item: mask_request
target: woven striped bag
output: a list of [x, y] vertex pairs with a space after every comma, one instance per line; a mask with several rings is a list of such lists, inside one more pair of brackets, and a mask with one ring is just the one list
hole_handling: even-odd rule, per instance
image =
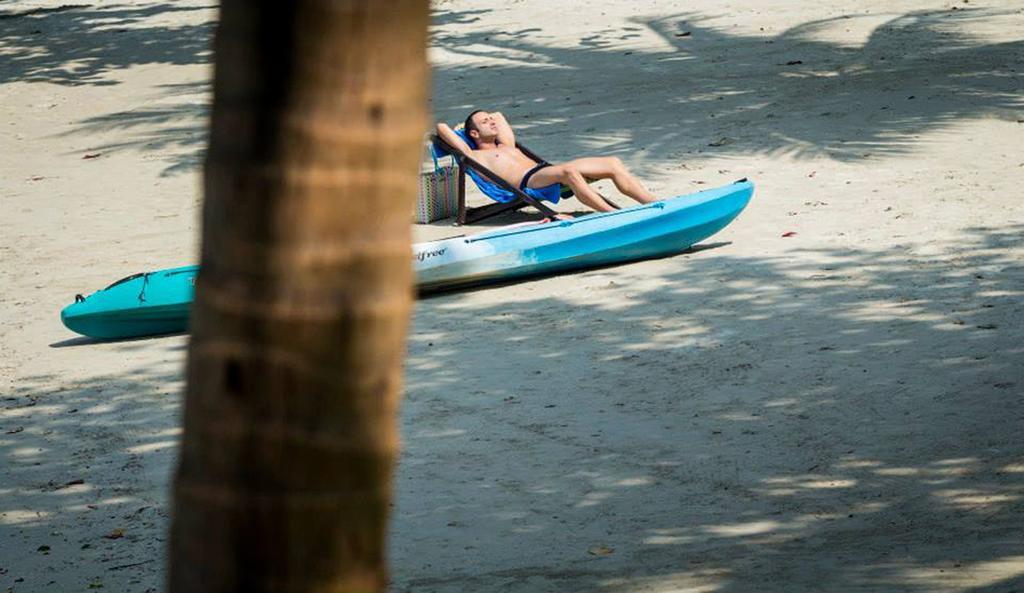
[[446, 164], [440, 164], [436, 156], [431, 153], [433, 161], [433, 170], [423, 171], [420, 176], [419, 191], [414, 218], [414, 222], [422, 224], [428, 223], [441, 219], [453, 217], [457, 214], [457, 201], [458, 167], [453, 158]]

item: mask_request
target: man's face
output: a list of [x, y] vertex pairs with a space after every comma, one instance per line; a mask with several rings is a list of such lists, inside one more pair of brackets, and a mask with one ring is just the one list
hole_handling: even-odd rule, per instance
[[497, 136], [498, 128], [496, 121], [492, 114], [488, 112], [478, 112], [471, 117], [478, 130], [470, 130], [469, 134], [471, 138], [488, 140]]

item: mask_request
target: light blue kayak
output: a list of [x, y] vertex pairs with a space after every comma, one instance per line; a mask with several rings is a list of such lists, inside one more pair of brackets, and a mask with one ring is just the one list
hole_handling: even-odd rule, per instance
[[[744, 209], [753, 195], [753, 184], [744, 180], [722, 187], [608, 213], [593, 214], [566, 221], [509, 227], [474, 235], [414, 244], [413, 263], [420, 293], [433, 292], [676, 254], [720, 231]], [[95, 338], [115, 339], [186, 331], [198, 265], [132, 275], [86, 297], [80, 295], [60, 313], [63, 323], [72, 331]]]
[[744, 180], [727, 186], [607, 213], [593, 214], [566, 221], [506, 228], [474, 235], [414, 245], [414, 262], [419, 290], [428, 292], [501, 281], [527, 276], [540, 275], [676, 254], [713, 235], [730, 223], [746, 206], [753, 194], [753, 184]]

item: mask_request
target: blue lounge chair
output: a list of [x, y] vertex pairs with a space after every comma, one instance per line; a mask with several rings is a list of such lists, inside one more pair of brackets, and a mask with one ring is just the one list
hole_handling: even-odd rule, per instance
[[[432, 149], [434, 158], [451, 155], [459, 165], [458, 192], [458, 209], [457, 224], [469, 224], [511, 210], [515, 210], [528, 205], [535, 207], [547, 217], [553, 217], [556, 213], [543, 202], [557, 203], [561, 198], [571, 197], [573, 193], [571, 189], [556, 183], [540, 189], [528, 188], [524, 191], [506, 182], [475, 160], [460, 153], [437, 135], [432, 135]], [[469, 209], [465, 203], [465, 177], [467, 173], [482, 192], [497, 203]], [[534, 161], [541, 162], [541, 158], [518, 142], [516, 147]], [[471, 147], [475, 148], [475, 143], [461, 128], [454, 131]]]

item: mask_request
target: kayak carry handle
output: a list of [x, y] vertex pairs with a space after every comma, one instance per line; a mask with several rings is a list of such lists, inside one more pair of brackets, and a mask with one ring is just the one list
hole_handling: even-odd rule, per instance
[[76, 294], [74, 298], [75, 302], [78, 303], [83, 302], [85, 301], [85, 297], [81, 294]]

